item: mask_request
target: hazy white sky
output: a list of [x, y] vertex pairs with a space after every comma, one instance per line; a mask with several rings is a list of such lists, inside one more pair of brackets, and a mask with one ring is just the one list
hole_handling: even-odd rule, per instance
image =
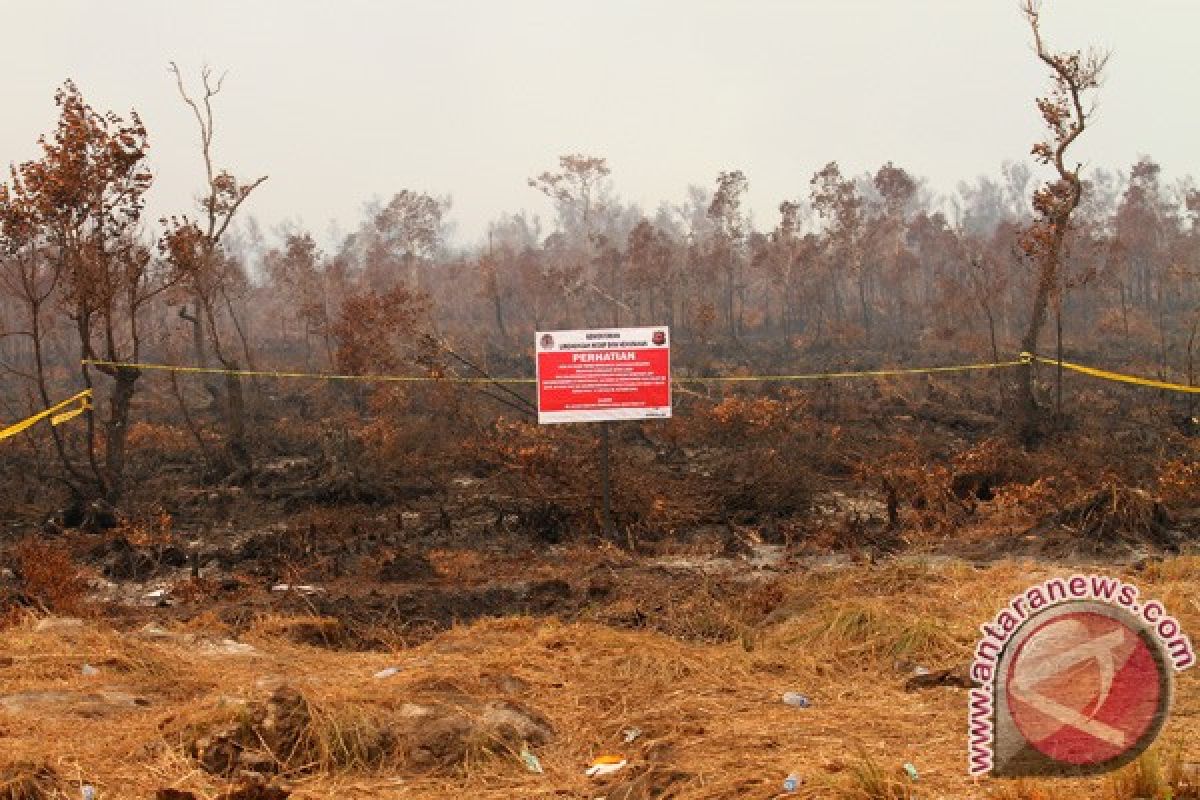
[[[890, 160], [927, 179], [934, 191], [950, 192], [958, 180], [997, 172], [1003, 158], [1024, 158], [1040, 127], [1033, 100], [1048, 84], [1014, 0], [670, 0], [501, 0], [197, 2], [0, 1], [5, 33], [0, 62], [4, 118], [0, 130], [0, 164], [34, 157], [36, 137], [54, 124], [53, 92], [69, 76], [97, 108], [141, 112], [152, 137], [155, 184], [149, 201], [154, 215], [189, 210], [202, 178], [194, 122], [178, 98], [166, 64], [173, 59], [193, 78], [204, 62], [229, 73], [217, 107], [217, 159], [241, 177], [271, 176], [246, 207], [268, 229], [285, 219], [298, 220], [325, 239], [332, 219], [347, 230], [357, 225], [364, 201], [406, 188], [450, 195], [460, 243], [475, 243], [498, 213], [526, 209], [549, 218], [549, 205], [524, 182], [570, 151], [608, 157], [616, 192], [651, 211], [662, 201], [679, 202], [691, 183], [712, 187], [718, 170], [740, 168], [750, 178], [750, 202], [760, 226], [772, 225], [779, 200], [806, 195], [811, 174], [832, 159], [848, 173], [861, 173]], [[1156, 157], [1170, 177], [1200, 173], [1200, 114], [1194, 101], [1200, 81], [1200, 1], [1183, 0], [1047, 0], [1043, 12], [1045, 35], [1058, 48], [1098, 44], [1114, 50], [1094, 129], [1079, 143], [1079, 156], [1090, 164], [1126, 169], [1141, 153]]]

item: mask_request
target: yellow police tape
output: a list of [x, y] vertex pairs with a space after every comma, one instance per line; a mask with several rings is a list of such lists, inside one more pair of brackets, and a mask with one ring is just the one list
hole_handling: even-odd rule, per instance
[[24, 431], [44, 419], [49, 418], [51, 424], [56, 426], [66, 422], [91, 409], [92, 390], [88, 389], [78, 393], [72, 397], [19, 422], [0, 429], [0, 440], [6, 439]]
[[[1056, 366], [1096, 378], [1133, 385], [1200, 395], [1200, 387], [1144, 378], [1022, 352], [1017, 360], [936, 367], [834, 372], [782, 375], [690, 377], [675, 377], [675, 383], [714, 383], [821, 380], [858, 377], [886, 377], [1009, 368], [1034, 363]], [[241, 370], [146, 363], [138, 363], [85, 359], [81, 362], [87, 365], [196, 374], [218, 374], [257, 377], [380, 382], [444, 382], [466, 384], [531, 384], [537, 381], [532, 378], [473, 378], [455, 377], [335, 374], [264, 370]], [[91, 409], [92, 389], [87, 389], [22, 421], [0, 429], [0, 441], [9, 438], [48, 418], [53, 426], [60, 425]]]
[[818, 380], [857, 377], [884, 377], [970, 371], [1013, 367], [1021, 365], [1024, 361], [1016, 360], [1005, 362], [996, 362], [921, 368], [912, 368], [799, 374], [789, 375], [692, 377], [673, 377], [671, 381], [679, 383], [781, 381], [793, 381]]
[[[95, 366], [171, 371], [181, 373], [235, 375], [249, 377], [292, 378], [327, 380], [379, 382], [434, 382], [480, 384], [535, 384], [536, 378], [472, 378], [452, 376], [428, 376], [359, 375], [261, 370], [237, 370], [211, 367], [197, 367], [84, 359], [82, 363]], [[676, 383], [777, 381], [792, 381], [855, 377], [881, 377], [991, 369], [1019, 366], [1026, 362], [1014, 361], [920, 368], [818, 373], [787, 375], [696, 377], [692, 376], [673, 376], [672, 381]]]
[[[1123, 383], [1186, 393], [1200, 393], [1200, 387], [1167, 382], [1104, 370], [1023, 352], [1016, 360], [946, 366], [776, 375], [692, 376], [676, 376], [671, 379], [676, 383], [714, 383], [800, 381], [864, 377], [889, 377], [1012, 368], [1036, 362], [1075, 371], [1090, 376]], [[263, 370], [239, 370], [209, 367], [196, 367], [162, 364], [122, 362], [86, 359], [82, 363], [95, 366], [168, 371], [192, 374], [216, 374], [255, 377], [350, 381], [419, 383], [436, 382], [467, 384], [535, 384], [535, 378], [495, 378], [489, 377], [362, 375]]]
[[1200, 386], [1193, 386], [1144, 378], [1136, 376], [1099, 369], [1066, 361], [1034, 355], [1023, 351], [1020, 355], [1020, 363], [1029, 363], [1033, 361], [1043, 364], [1053, 366], [1061, 365], [1062, 368], [1105, 380], [1178, 392], [1200, 394]]
[[155, 370], [191, 374], [237, 375], [245, 377], [290, 378], [343, 381], [396, 382], [411, 383], [418, 382], [445, 382], [454, 383], [505, 384], [536, 383], [534, 378], [476, 378], [425, 376], [368, 375], [295, 372], [289, 371], [229, 369], [210, 367], [195, 367], [148, 363], [121, 362], [92, 359], [83, 359], [81, 363], [87, 365], [116, 368], [130, 368], [142, 370]]

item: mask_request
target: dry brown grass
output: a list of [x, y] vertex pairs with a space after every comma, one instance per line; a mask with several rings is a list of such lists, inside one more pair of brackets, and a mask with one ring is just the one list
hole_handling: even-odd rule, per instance
[[[187, 754], [189, 737], [231, 720], [283, 682], [298, 689], [310, 714], [303, 734], [280, 760], [297, 798], [509, 798], [592, 797], [771, 798], [780, 795], [783, 778], [794, 771], [806, 780], [792, 797], [879, 800], [1004, 796], [1012, 798], [1102, 797], [1116, 779], [1027, 782], [1013, 795], [1013, 784], [971, 783], [965, 772], [965, 693], [951, 688], [906, 694], [904, 661], [934, 668], [966, 662], [979, 624], [1022, 588], [1051, 574], [1044, 565], [1007, 562], [980, 571], [958, 562], [935, 568], [904, 564], [790, 575], [761, 585], [726, 612], [730, 624], [749, 629], [753, 640], [619, 629], [591, 619], [574, 623], [512, 616], [456, 627], [419, 646], [390, 653], [337, 652], [293, 642], [284, 619], [267, 619], [245, 636], [259, 654], [234, 656], [199, 652], [181, 642], [155, 641], [90, 623], [79, 629], [36, 632], [33, 619], [1, 633], [0, 692], [127, 692], [146, 702], [107, 710], [64, 704], [23, 712], [0, 711], [0, 763], [43, 762], [70, 784], [81, 778], [97, 786], [99, 798], [150, 797], [159, 786], [186, 789], [211, 799], [228, 786], [224, 779], [203, 772]], [[412, 770], [381, 742], [381, 732], [405, 704], [457, 697], [518, 703], [543, 714], [556, 733], [551, 742], [534, 748], [546, 772], [533, 775], [523, 767], [511, 743], [479, 742], [454, 767]], [[1128, 576], [1165, 601], [1187, 630], [1200, 631], [1200, 580], [1194, 560], [1180, 559]], [[1200, 716], [1197, 678], [1190, 672], [1179, 677], [1177, 707], [1163, 740], [1187, 742], [1180, 763], [1194, 757]], [[630, 759], [630, 768], [602, 782], [582, 774], [596, 755], [618, 752]], [[799, 711], [779, 701], [788, 689], [809, 694], [813, 707]], [[661, 779], [670, 786], [655, 796], [624, 782], [640, 775], [643, 788]], [[912, 784], [900, 769], [908, 761], [920, 770], [920, 781]], [[681, 614], [693, 614], [720, 601], [712, 596]], [[388, 679], [372, 677], [388, 665], [402, 670]], [[96, 677], [79, 673], [84, 661], [102, 669]], [[625, 744], [623, 731], [636, 727], [644, 733]]]
[[[1200, 796], [1200, 765], [1188, 763], [1185, 759], [1186, 748], [1180, 743], [1164, 745], [1157, 744], [1124, 768], [1100, 780], [1092, 795], [1100, 800], [1197, 800]], [[989, 796], [995, 800], [1073, 800], [1079, 796], [1077, 787], [1064, 787], [1051, 781], [1018, 780]]]
[[1182, 742], [1176, 744], [1152, 748], [1127, 767], [1112, 775], [1105, 783], [1104, 800], [1128, 800], [1132, 798], [1146, 798], [1150, 800], [1200, 800], [1200, 765], [1188, 763], [1185, 759], [1186, 748]]
[[52, 767], [42, 763], [30, 762], [16, 762], [0, 770], [0, 800], [47, 800], [56, 796], [60, 787], [59, 777]]

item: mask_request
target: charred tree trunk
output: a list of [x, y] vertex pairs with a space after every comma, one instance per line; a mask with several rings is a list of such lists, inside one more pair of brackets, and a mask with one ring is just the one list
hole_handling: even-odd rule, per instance
[[[245, 403], [242, 380], [239, 376], [230, 372], [225, 374], [225, 385], [227, 401], [226, 414], [228, 436], [226, 446], [226, 452], [235, 475], [239, 480], [249, 474], [253, 467], [251, 453], [246, 434]], [[229, 370], [239, 370], [237, 361], [225, 363], [225, 368]]]
[[[1040, 335], [1045, 324], [1050, 299], [1057, 281], [1057, 253], [1053, 260], [1046, 258], [1041, 265], [1028, 327], [1021, 341], [1022, 351], [1036, 357]], [[1034, 378], [1036, 361], [1029, 357], [1020, 369], [1019, 410], [1019, 431], [1021, 439], [1027, 444], [1033, 444], [1041, 435], [1039, 407], [1036, 395]], [[1059, 243], [1054, 249], [1061, 248]]]
[[141, 374], [140, 370], [122, 366], [113, 371], [114, 384], [110, 401], [110, 415], [106, 425], [106, 438], [105, 467], [107, 475], [107, 486], [106, 499], [110, 504], [117, 505], [124, 495], [126, 468], [126, 449], [131, 408], [137, 382]]

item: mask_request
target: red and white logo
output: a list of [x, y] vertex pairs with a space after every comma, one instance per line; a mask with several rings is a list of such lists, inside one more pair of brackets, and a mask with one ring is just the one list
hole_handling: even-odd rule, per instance
[[1174, 673], [1193, 667], [1197, 659], [1190, 640], [1159, 601], [1143, 598], [1136, 586], [1106, 575], [1078, 575], [1050, 579], [1026, 589], [983, 626], [970, 671], [977, 686], [969, 691], [968, 726], [968, 771], [975, 776], [1090, 775], [1114, 770], [1134, 759], [1154, 741], [1168, 718], [1172, 703]]
[[1052, 760], [1078, 766], [1109, 762], [1137, 746], [1164, 712], [1166, 693], [1160, 673], [1164, 670], [1141, 635], [1120, 620], [1094, 612], [1067, 609], [1038, 624], [1020, 644], [1008, 666], [1006, 688], [1008, 708], [1016, 728], [1029, 745]]

